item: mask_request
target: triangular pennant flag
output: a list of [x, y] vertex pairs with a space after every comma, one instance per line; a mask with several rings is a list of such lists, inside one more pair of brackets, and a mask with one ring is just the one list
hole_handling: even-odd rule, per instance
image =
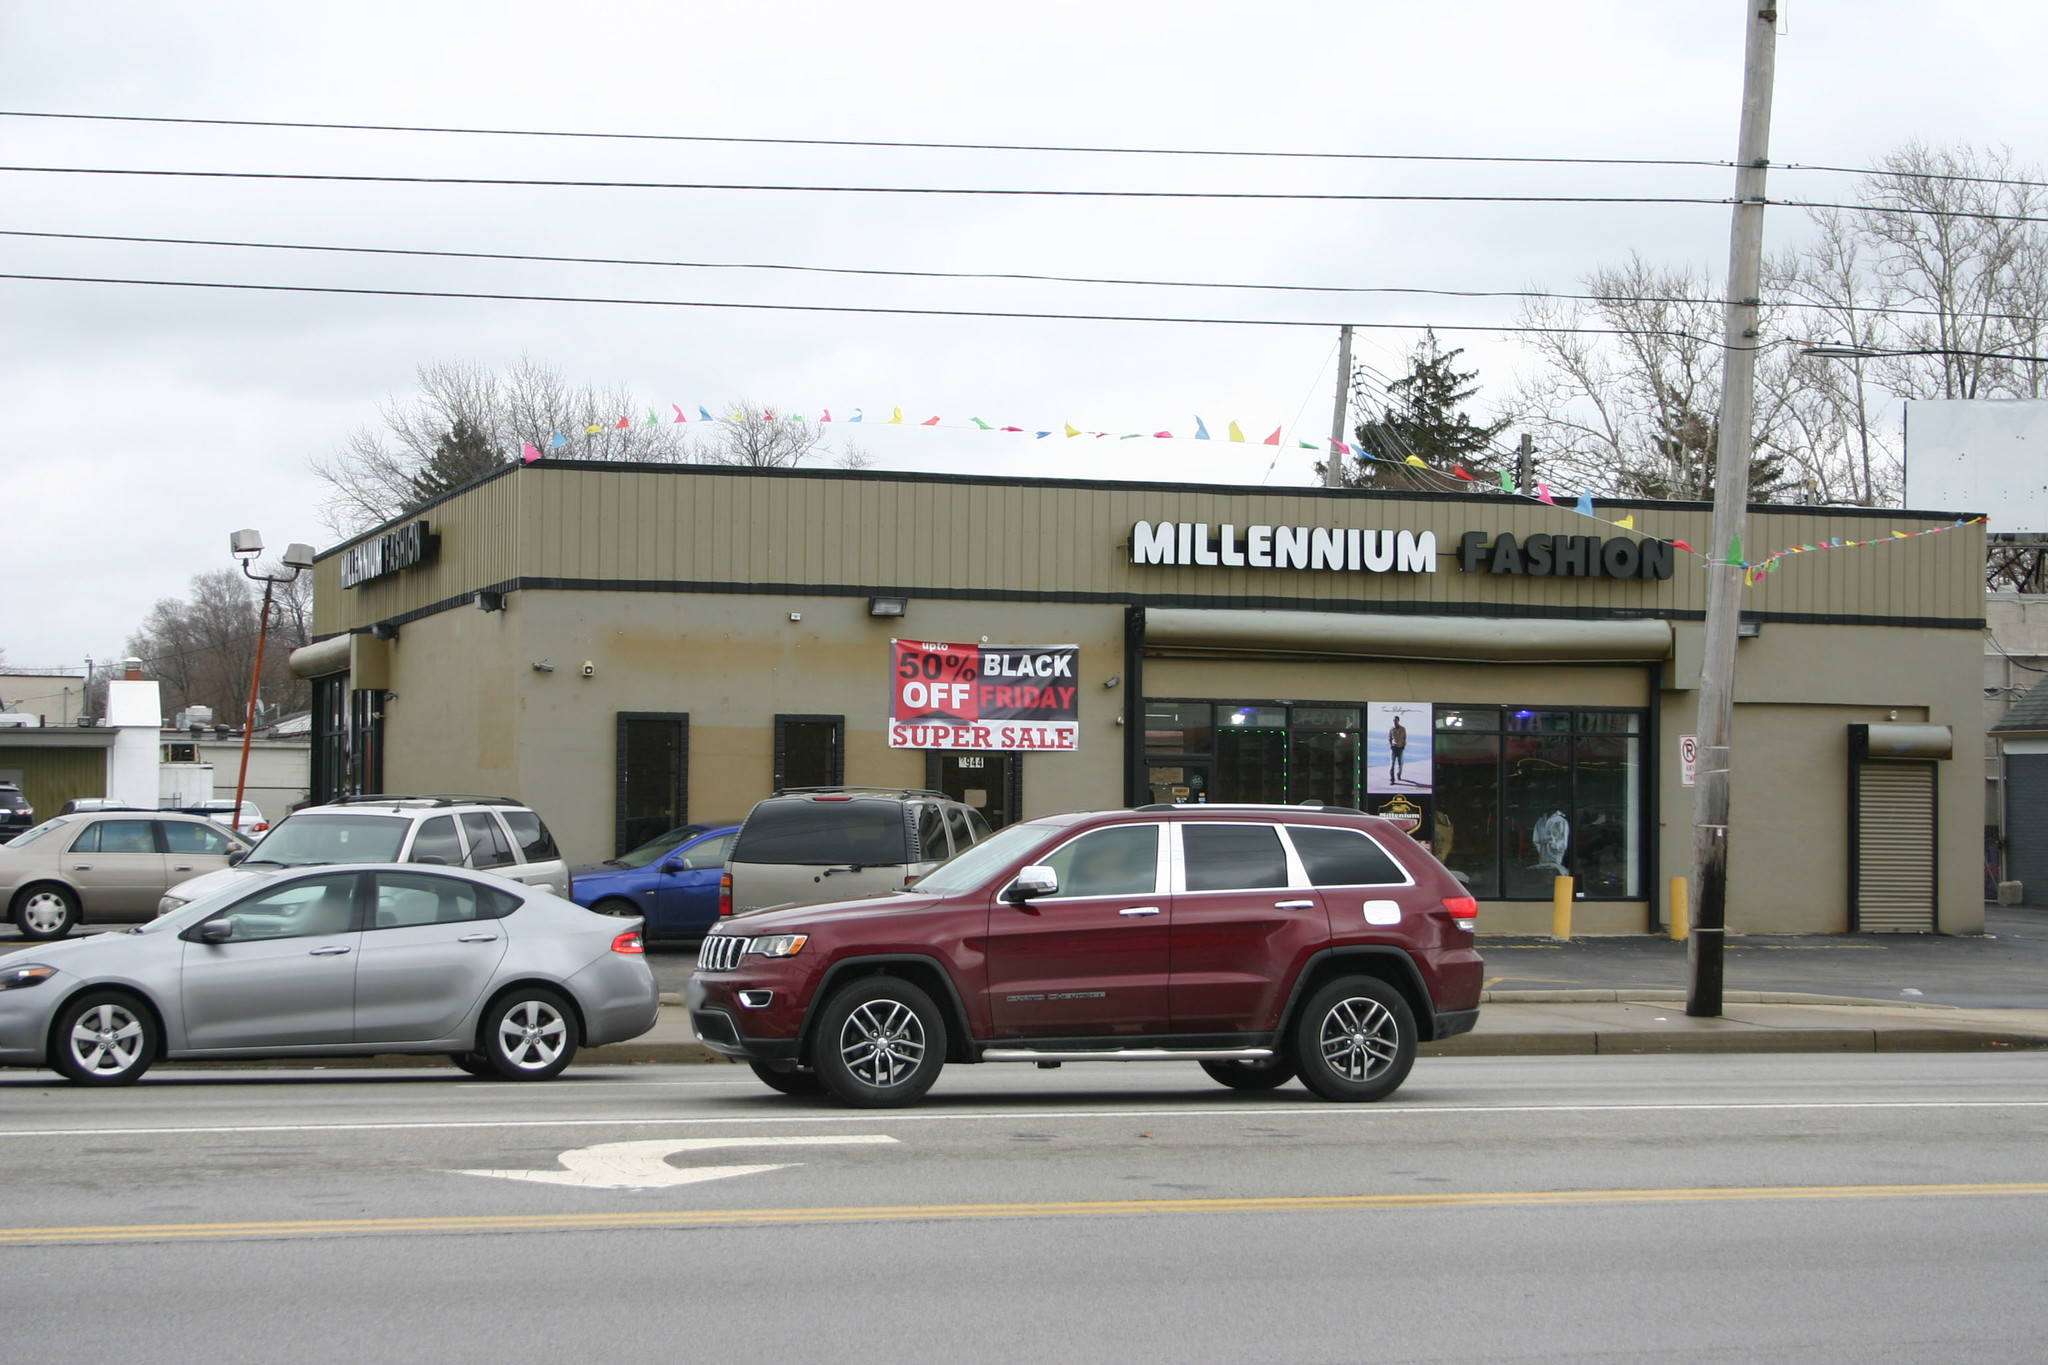
[[1334, 437], [1329, 439], [1334, 452], [1349, 456], [1352, 448], [1345, 442]]
[[1210, 436], [1202, 419], [1197, 414], [1196, 418], [1197, 430], [1193, 439], [1202, 440], [1209, 440]]
[[1064, 424], [1065, 435], [1070, 438], [1080, 436], [1081, 432], [1075, 428], [1069, 423]]
[[1016, 432], [1021, 433], [1024, 428], [1013, 426], [1005, 426], [999, 429], [1005, 432]]
[[1420, 468], [1427, 468], [1426, 464], [1419, 456], [1411, 454], [1403, 461], [1407, 465]]
[[658, 417], [655, 409], [649, 408], [646, 424], [650, 426], [659, 425]]
[[1743, 550], [1739, 534], [1732, 534], [1728, 551], [1727, 562], [1734, 564], [1743, 563]]
[[680, 406], [676, 404], [672, 404], [675, 414], [674, 420], [672, 424], [683, 424], [688, 421]]
[[1281, 432], [1281, 428], [1277, 428], [1272, 434], [1261, 443], [1276, 446], [1280, 443]]
[[568, 443], [566, 437], [559, 431], [553, 431], [550, 449], [559, 449]]
[[824, 409], [823, 412], [822, 421], [828, 423], [832, 421], [829, 409]]
[[785, 420], [800, 422], [804, 420], [802, 414], [793, 414], [788, 415]]
[[622, 415], [618, 420], [614, 429], [626, 429], [630, 424], [628, 418]]
[[1697, 552], [1689, 543], [1681, 539], [1674, 539], [1669, 542], [1674, 548], [1680, 549], [1689, 554], [1696, 554]]
[[523, 462], [529, 463], [539, 460], [542, 454], [532, 443], [525, 443], [523, 447]]
[[1313, 443], [1305, 441], [1296, 441], [1299, 448], [1314, 450], [1317, 448]]
[[776, 420], [775, 413], [770, 409], [763, 408], [762, 419], [766, 421], [772, 421]]
[[711, 415], [706, 408], [700, 405], [700, 416], [703, 421], [710, 422], [715, 420]]
[[847, 420], [851, 423], [860, 423], [863, 419], [863, 410], [857, 408], [853, 417]]
[[1582, 490], [1573, 509], [1580, 515], [1591, 516], [1595, 513], [1594, 503], [1589, 490]]
[[970, 419], [979, 429], [986, 430], [994, 429], [987, 423], [978, 417], [974, 417]]
[[1516, 490], [1511, 475], [1504, 469], [1499, 475], [1499, 484], [1501, 492], [1513, 494]]
[[1229, 423], [1228, 430], [1228, 440], [1243, 443], [1245, 438], [1239, 424], [1234, 420]]
[[1118, 438], [1121, 439], [1136, 439], [1141, 437], [1144, 433], [1129, 433]]
[[592, 423], [586, 429], [586, 436], [595, 435], [601, 433], [604, 429], [600, 424]]
[[1155, 438], [1168, 439], [1172, 439], [1172, 433], [1167, 430], [1164, 430], [1153, 433]]
[[940, 416], [934, 415], [920, 424], [926, 426], [937, 426], [940, 422]]
[[1635, 519], [1633, 514], [1628, 514], [1613, 524], [1622, 529], [1635, 529]]
[[904, 421], [901, 407], [898, 407], [893, 410], [893, 415], [888, 424], [900, 424]]
[[1537, 486], [1538, 490], [1537, 495], [1538, 501], [1555, 506], [1555, 502], [1545, 482], [1539, 480]]
[[1892, 533], [1893, 537], [1899, 539], [1911, 538], [1905, 533], [1894, 530]]
[[1043, 439], [1054, 433], [1048, 430], [1035, 432], [1035, 437], [1038, 439]]
[[1453, 471], [1455, 477], [1465, 481], [1475, 481], [1472, 475], [1468, 472], [1460, 465], [1454, 464]]

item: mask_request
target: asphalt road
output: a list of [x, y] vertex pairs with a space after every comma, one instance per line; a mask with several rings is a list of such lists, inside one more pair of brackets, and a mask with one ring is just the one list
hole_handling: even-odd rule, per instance
[[1221, 1091], [1190, 1067], [952, 1068], [922, 1107], [876, 1114], [772, 1096], [736, 1067], [592, 1068], [540, 1087], [459, 1079], [450, 1071], [159, 1072], [127, 1091], [76, 1090], [31, 1072], [0, 1072], [0, 1155], [9, 1173], [0, 1232], [0, 1301], [10, 1359], [42, 1361], [398, 1361], [1245, 1362], [2036, 1361], [2048, 1332], [2048, 1055], [1426, 1059], [1396, 1100], [1375, 1107], [1323, 1105], [1294, 1086], [1258, 1096]]

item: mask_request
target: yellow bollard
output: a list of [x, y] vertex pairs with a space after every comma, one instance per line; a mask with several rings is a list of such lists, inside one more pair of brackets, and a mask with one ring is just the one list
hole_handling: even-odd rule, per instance
[[1571, 937], [1571, 923], [1574, 885], [1573, 878], [1565, 875], [1554, 878], [1552, 938], [1567, 942]]
[[1689, 934], [1689, 880], [1681, 875], [1669, 878], [1669, 937], [1675, 941], [1685, 941]]

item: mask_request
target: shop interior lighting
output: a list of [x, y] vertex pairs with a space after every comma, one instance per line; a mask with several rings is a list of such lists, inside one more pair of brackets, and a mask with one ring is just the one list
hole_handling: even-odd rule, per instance
[[907, 610], [907, 597], [874, 596], [869, 599], [868, 610], [872, 617], [896, 618], [905, 617]]

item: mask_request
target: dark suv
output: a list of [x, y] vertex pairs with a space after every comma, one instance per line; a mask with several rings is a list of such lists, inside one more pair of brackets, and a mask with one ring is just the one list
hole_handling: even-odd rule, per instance
[[18, 787], [11, 783], [0, 783], [0, 843], [30, 828], [35, 824], [33, 808]]
[[1198, 1061], [1214, 1080], [1236, 1089], [1267, 1090], [1298, 1076], [1315, 1095], [1343, 1102], [1383, 1099], [1405, 1080], [1419, 1043], [1468, 1031], [1477, 1019], [1482, 962], [1474, 947], [1475, 901], [1426, 849], [1385, 819], [1325, 808], [1204, 805], [1065, 815], [1007, 827], [894, 896], [759, 912], [723, 921], [704, 941], [687, 997], [698, 1038], [715, 1051], [748, 1061], [761, 1081], [784, 1094], [827, 1092], [856, 1107], [908, 1104], [929, 1089], [945, 1062]]

